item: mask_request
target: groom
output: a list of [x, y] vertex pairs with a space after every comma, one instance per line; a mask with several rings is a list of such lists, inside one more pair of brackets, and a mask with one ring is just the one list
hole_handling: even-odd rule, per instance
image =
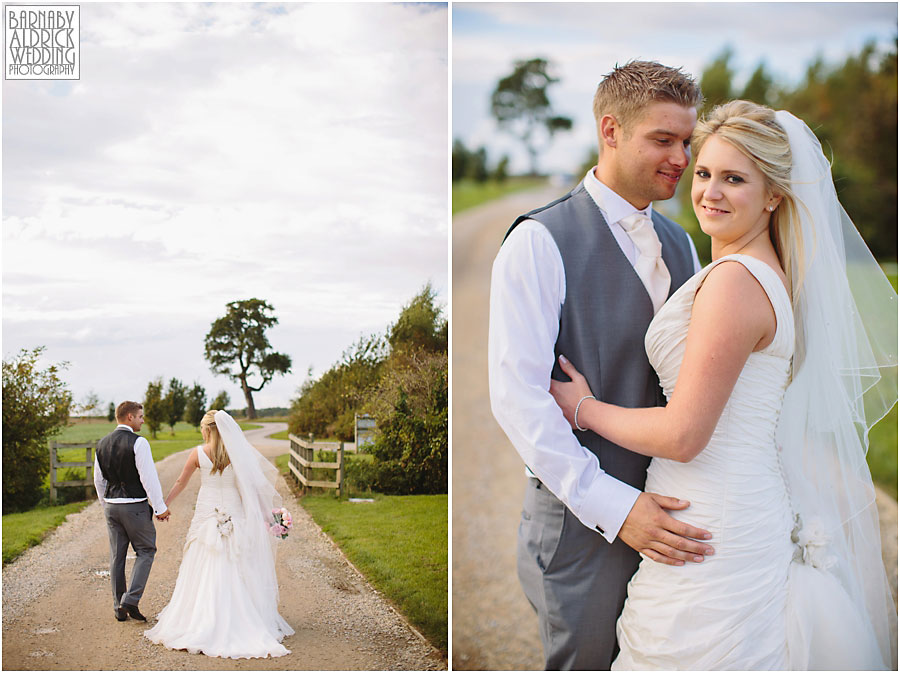
[[[168, 520], [170, 513], [163, 499], [161, 487], [148, 440], [138, 435], [144, 420], [142, 404], [125, 400], [116, 409], [117, 428], [98, 442], [94, 466], [94, 482], [99, 500], [103, 503], [110, 544], [110, 573], [114, 602], [114, 614], [117, 620], [124, 621], [129, 617], [142, 621], [147, 621], [138, 608], [156, 552], [156, 533], [152, 514], [162, 521]], [[129, 543], [137, 554], [129, 586], [126, 591], [125, 564]]]
[[628, 451], [592, 433], [572, 430], [548, 391], [550, 379], [566, 380], [557, 359], [564, 354], [585, 376], [598, 399], [625, 407], [645, 407], [665, 404], [658, 379], [645, 355], [644, 336], [652, 317], [670, 295], [700, 267], [692, 242], [678, 225], [653, 210], [651, 201], [670, 199], [690, 161], [689, 144], [702, 96], [694, 80], [675, 68], [635, 60], [610, 72], [598, 86], [593, 105], [599, 140], [599, 161], [571, 193], [514, 221], [495, 260], [492, 273], [489, 338], [489, 386], [493, 413], [526, 464], [528, 480], [518, 539], [518, 574], [525, 593], [537, 613], [547, 670], [608, 669], [617, 652], [615, 624], [624, 604], [627, 583], [640, 562], [638, 551], [664, 563], [695, 563], [713, 550], [703, 542], [708, 532], [680, 523], [665, 511], [688, 507], [671, 494], [642, 493], [650, 459]]

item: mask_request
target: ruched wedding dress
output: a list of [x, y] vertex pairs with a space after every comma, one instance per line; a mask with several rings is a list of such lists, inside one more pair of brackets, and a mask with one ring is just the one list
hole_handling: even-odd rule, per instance
[[649, 360], [657, 372], [667, 400], [672, 395], [684, 354], [694, 296], [703, 280], [716, 265], [730, 259], [744, 264], [765, 290], [776, 313], [776, 332], [771, 345], [750, 355], [706, 448], [688, 464], [654, 457], [648, 470], [645, 492], [674, 493], [691, 504], [685, 512], [670, 512], [674, 517], [710, 531], [716, 552], [701, 563], [670, 566], [644, 558], [628, 586], [628, 596], [616, 629], [620, 650], [613, 669], [680, 669], [713, 670], [739, 667], [749, 670], [784, 669], [787, 663], [785, 613], [789, 564], [792, 557], [792, 517], [775, 443], [776, 423], [789, 376], [794, 337], [790, 302], [779, 276], [765, 262], [743, 255], [722, 257], [686, 282], [666, 303], [651, 322], [645, 340]]
[[291, 653], [281, 643], [282, 638], [295, 632], [277, 612], [271, 596], [260, 596], [251, 578], [263, 570], [251, 566], [245, 545], [250, 538], [246, 525], [264, 526], [266, 522], [248, 522], [244, 520], [244, 510], [233, 467], [229, 465], [220, 473], [211, 474], [212, 462], [203, 449], [198, 448], [201, 481], [195, 511], [186, 539], [183, 558], [171, 600], [160, 614], [158, 623], [144, 634], [152, 641], [172, 649], [185, 649], [190, 652], [228, 658], [276, 657]]
[[[794, 326], [790, 299], [777, 273], [765, 263], [747, 255], [731, 255], [718, 259], [685, 283], [666, 303], [651, 322], [644, 341], [649, 359], [656, 371], [667, 399], [671, 397], [682, 363], [694, 297], [704, 279], [714, 267], [729, 260], [744, 265], [764, 288], [776, 315], [776, 331], [772, 343], [749, 356], [706, 448], [688, 464], [654, 457], [648, 470], [645, 492], [675, 494], [691, 503], [687, 510], [669, 513], [680, 520], [711, 531], [715, 554], [698, 563], [673, 566], [655, 562], [644, 556], [629, 585], [623, 612], [616, 626], [620, 651], [612, 670], [787, 670], [799, 664], [805, 668], [844, 668], [843, 662], [854, 664], [850, 668], [878, 667], [877, 646], [858, 624], [851, 604], [828, 574], [814, 568], [815, 540], [804, 550], [792, 541], [794, 522], [790, 498], [775, 438], [783, 397], [788, 384], [794, 341]], [[828, 642], [817, 641], [810, 659], [808, 634], [814, 625], [817, 634], [832, 634]]]

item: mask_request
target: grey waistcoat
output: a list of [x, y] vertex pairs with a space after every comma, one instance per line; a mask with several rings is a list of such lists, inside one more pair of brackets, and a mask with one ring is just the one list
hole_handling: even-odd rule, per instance
[[[657, 375], [650, 365], [645, 352], [644, 337], [653, 315], [652, 303], [643, 284], [619, 246], [597, 206], [583, 184], [553, 203], [516, 218], [507, 235], [524, 219], [535, 219], [549, 230], [561, 254], [565, 273], [566, 297], [561, 309], [559, 334], [555, 347], [556, 356], [563, 354], [583, 373], [597, 399], [629, 408], [659, 406], [665, 403]], [[643, 488], [650, 459], [622, 448], [591, 432], [573, 431], [582, 445], [597, 455], [602, 470], [639, 489]], [[672, 277], [669, 296], [694, 274], [693, 258], [685, 232], [675, 223], [654, 211], [652, 219], [662, 246], [662, 256]], [[556, 360], [551, 376], [554, 380], [568, 381]]]

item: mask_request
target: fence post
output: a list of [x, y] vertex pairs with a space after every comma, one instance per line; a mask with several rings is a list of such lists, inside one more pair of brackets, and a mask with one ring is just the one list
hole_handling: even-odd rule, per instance
[[[86, 481], [91, 482], [93, 481], [93, 464], [86, 467], [85, 476], [86, 474]], [[87, 500], [91, 499], [94, 490], [92, 485], [85, 485], [85, 499]], [[86, 454], [85, 463], [92, 463], [92, 448], [86, 446]]]
[[341, 441], [338, 449], [337, 460], [339, 466], [337, 472], [337, 481], [339, 500], [341, 499], [343, 494], [344, 472], [344, 442]]
[[57, 498], [57, 490], [55, 486], [56, 480], [57, 448], [57, 442], [52, 442], [50, 446], [50, 504], [54, 505]]

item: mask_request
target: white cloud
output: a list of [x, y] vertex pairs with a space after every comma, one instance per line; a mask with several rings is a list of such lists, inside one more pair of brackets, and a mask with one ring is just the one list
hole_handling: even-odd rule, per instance
[[281, 323], [270, 333], [273, 346], [294, 357], [294, 375], [273, 381], [258, 397], [257, 406], [287, 403], [312, 363], [321, 374], [359, 334], [383, 330], [404, 304], [429, 280], [447, 297], [447, 11], [445, 6], [362, 4], [273, 5], [218, 3], [89, 4], [82, 5], [82, 80], [71, 84], [3, 81], [3, 348], [5, 356], [21, 347], [48, 344], [48, 357], [72, 361], [68, 376], [77, 397], [92, 389], [109, 398], [140, 395], [151, 376], [205, 380], [208, 392], [230, 387], [233, 405], [241, 405], [237, 387], [211, 375], [202, 357], [202, 337], [228, 301], [256, 296], [272, 302]]

